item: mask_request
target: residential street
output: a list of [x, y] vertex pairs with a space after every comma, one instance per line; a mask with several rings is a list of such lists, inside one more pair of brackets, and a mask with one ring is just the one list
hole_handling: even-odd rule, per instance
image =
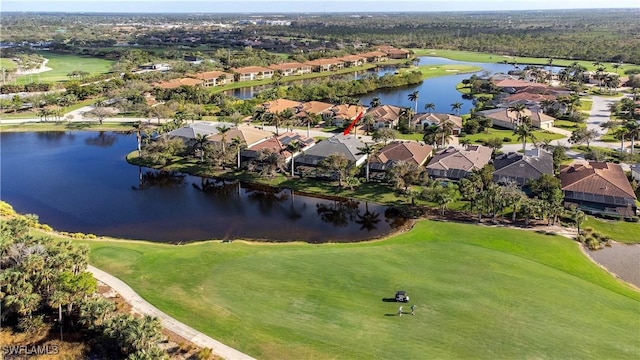
[[146, 301], [124, 282], [113, 276], [99, 269], [89, 265], [88, 269], [94, 276], [99, 281], [107, 285], [120, 294], [125, 301], [130, 304], [135, 311], [145, 315], [155, 316], [159, 318], [165, 328], [190, 341], [196, 345], [205, 348], [210, 348], [214, 354], [228, 360], [252, 360], [253, 358], [230, 347], [180, 322], [161, 311]]

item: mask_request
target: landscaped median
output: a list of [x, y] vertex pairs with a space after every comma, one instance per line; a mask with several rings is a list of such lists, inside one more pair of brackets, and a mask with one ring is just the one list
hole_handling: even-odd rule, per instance
[[[565, 238], [520, 230], [424, 220], [417, 223], [411, 231], [380, 241], [352, 244], [274, 244], [204, 242], [178, 246], [143, 242], [94, 240], [84, 241], [91, 249], [90, 263], [124, 280], [147, 300], [170, 315], [241, 351], [260, 359], [309, 358], [472, 358], [476, 359], [521, 358], [634, 359], [640, 351], [638, 313], [640, 294], [601, 269], [581, 252], [577, 243]], [[396, 290], [406, 290], [413, 304], [417, 306], [415, 316], [397, 316], [399, 305], [391, 300]]]

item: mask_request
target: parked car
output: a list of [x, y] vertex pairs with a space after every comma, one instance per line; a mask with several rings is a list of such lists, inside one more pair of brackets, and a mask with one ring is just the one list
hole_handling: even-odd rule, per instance
[[407, 302], [409, 301], [409, 297], [406, 293], [406, 291], [397, 291], [395, 296], [395, 300], [398, 302]]

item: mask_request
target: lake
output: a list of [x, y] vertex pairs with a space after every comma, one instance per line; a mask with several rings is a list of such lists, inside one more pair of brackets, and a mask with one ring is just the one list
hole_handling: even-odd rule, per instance
[[39, 215], [41, 223], [48, 224], [58, 231], [90, 233], [105, 236], [175, 243], [209, 239], [258, 239], [272, 241], [306, 241], [311, 243], [360, 241], [386, 235], [403, 224], [403, 219], [393, 217], [385, 206], [357, 201], [333, 201], [298, 195], [287, 190], [254, 187], [179, 174], [168, 174], [127, 164], [125, 155], [136, 148], [136, 136], [110, 132], [75, 132], [0, 133], [1, 153], [1, 199], [9, 203], [20, 213], [33, 213]]

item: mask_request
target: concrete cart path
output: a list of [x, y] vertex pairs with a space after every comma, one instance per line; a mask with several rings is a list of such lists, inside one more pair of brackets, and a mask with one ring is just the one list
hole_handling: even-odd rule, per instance
[[130, 287], [125, 283], [117, 278], [101, 270], [89, 265], [88, 269], [94, 276], [99, 281], [109, 286], [118, 293], [132, 306], [134, 310], [142, 314], [158, 317], [161, 321], [164, 327], [198, 346], [205, 348], [210, 348], [214, 354], [228, 360], [255, 360], [255, 359], [224, 344], [180, 322], [161, 311], [146, 301], [141, 297]]

